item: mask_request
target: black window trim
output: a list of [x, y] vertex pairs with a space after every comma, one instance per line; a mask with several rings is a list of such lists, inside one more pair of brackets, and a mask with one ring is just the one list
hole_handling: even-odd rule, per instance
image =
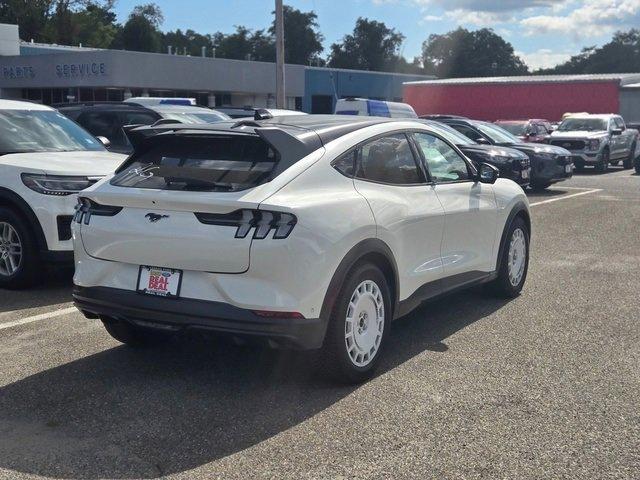
[[[376, 135], [360, 142], [346, 150], [331, 161], [331, 166], [339, 173], [344, 176], [353, 180], [358, 180], [366, 182], [390, 186], [403, 187], [428, 186], [433, 184], [428, 173], [422, 164], [422, 158], [413, 144], [411, 137], [407, 134], [412, 131], [405, 129], [395, 130]], [[419, 183], [402, 183], [402, 184], [372, 180], [364, 178], [357, 177], [356, 174], [358, 163], [360, 159], [360, 150], [362, 146], [381, 138], [400, 134], [404, 135], [408, 143], [418, 171], [424, 181]], [[334, 167], [337, 161], [354, 150], [356, 150], [353, 169], [354, 171], [353, 175], [347, 175]]]
[[[473, 164], [458, 147], [454, 145], [435, 132], [429, 132], [422, 130], [411, 130], [410, 133], [411, 140], [414, 144], [414, 146], [418, 152], [425, 169], [431, 182], [429, 183], [432, 185], [441, 185], [463, 183], [471, 182], [473, 183], [477, 183], [477, 177], [478, 173], [477, 170]], [[442, 141], [456, 152], [460, 156], [467, 166], [469, 178], [465, 180], [435, 181], [429, 169], [428, 164], [421, 149], [419, 147], [417, 141], [413, 135], [415, 133], [419, 133], [432, 135]]]

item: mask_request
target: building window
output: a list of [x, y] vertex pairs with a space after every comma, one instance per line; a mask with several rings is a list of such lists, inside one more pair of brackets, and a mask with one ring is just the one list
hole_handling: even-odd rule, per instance
[[216, 107], [231, 105], [232, 105], [232, 101], [231, 94], [227, 93], [219, 93], [221, 94], [216, 93], [215, 96], [216, 99], [215, 104]]

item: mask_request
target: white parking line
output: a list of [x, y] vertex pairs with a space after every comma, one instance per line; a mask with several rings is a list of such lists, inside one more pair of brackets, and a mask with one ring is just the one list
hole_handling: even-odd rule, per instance
[[530, 203], [530, 207], [554, 202], [567, 199], [598, 192], [602, 191], [602, 189], [593, 189], [581, 192], [573, 194], [566, 195], [559, 197], [553, 198], [538, 202]]
[[69, 307], [64, 309], [58, 310], [36, 315], [22, 319], [6, 323], [0, 324], [0, 330], [2, 330], [26, 324], [53, 318], [70, 314], [79, 311], [74, 307]]

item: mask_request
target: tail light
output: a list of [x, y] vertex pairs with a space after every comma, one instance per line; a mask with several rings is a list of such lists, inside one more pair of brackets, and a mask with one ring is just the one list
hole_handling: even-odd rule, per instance
[[287, 238], [293, 229], [297, 221], [295, 215], [289, 213], [260, 210], [241, 209], [227, 214], [195, 213], [196, 218], [202, 223], [209, 225], [231, 226], [236, 227], [235, 238], [246, 238], [250, 231], [254, 228], [253, 239], [262, 239], [266, 238], [270, 231], [274, 230], [273, 239], [282, 239]]
[[122, 210], [122, 207], [112, 206], [99, 204], [86, 198], [80, 197], [75, 207], [75, 213], [72, 220], [77, 223], [83, 223], [88, 226], [92, 215], [101, 216], [114, 216]]

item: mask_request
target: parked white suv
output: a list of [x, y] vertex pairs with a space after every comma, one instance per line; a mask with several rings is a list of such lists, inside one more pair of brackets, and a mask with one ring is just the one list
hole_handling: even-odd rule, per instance
[[502, 295], [517, 296], [525, 281], [528, 263], [530, 222], [527, 197], [514, 181], [499, 178], [496, 167], [482, 163], [479, 173], [457, 148], [430, 127], [420, 122], [364, 117], [311, 115], [197, 126], [141, 127], [129, 132], [136, 151], [115, 174], [81, 193], [74, 225], [76, 265], [74, 292], [75, 305], [89, 318], [100, 318], [111, 336], [130, 345], [148, 344], [186, 328], [265, 338], [274, 345], [320, 350], [319, 357], [326, 371], [349, 381], [359, 381], [370, 375], [379, 360], [392, 321], [417, 307], [423, 301], [465, 286], [490, 282]]
[[92, 184], [115, 169], [126, 157], [106, 151], [101, 142], [63, 115], [51, 108], [27, 102], [0, 100], [0, 288], [21, 288], [31, 285], [41, 277], [41, 266], [43, 262], [73, 262], [73, 250], [71, 238], [71, 221], [77, 201], [76, 193]]

